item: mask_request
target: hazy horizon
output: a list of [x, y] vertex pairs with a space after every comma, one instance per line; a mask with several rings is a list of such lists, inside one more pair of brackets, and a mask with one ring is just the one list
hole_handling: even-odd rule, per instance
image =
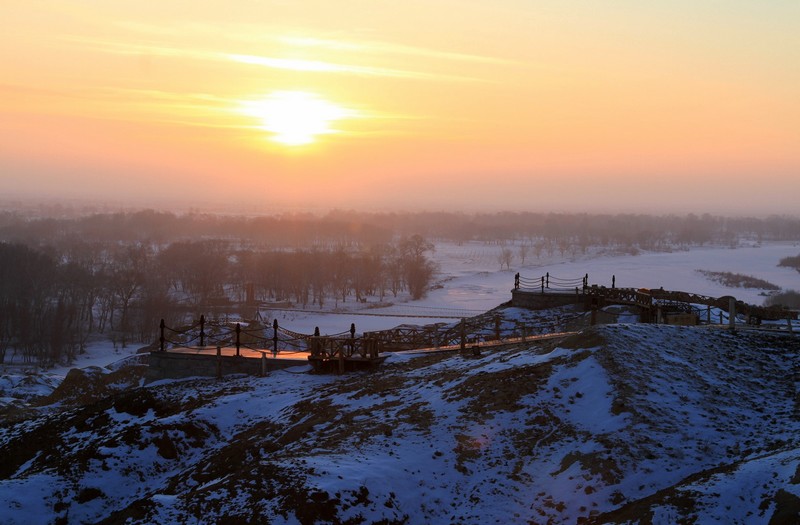
[[482, 4], [447, 1], [405, 3], [352, 1], [346, 6], [319, 1], [225, 3], [212, 0], [193, 2], [191, 12], [174, 0], [150, 4], [27, 2], [12, 0], [4, 6], [4, 30], [0, 36], [0, 194], [6, 199], [104, 202], [137, 207], [259, 210], [461, 211], [466, 212], [525, 211], [607, 213], [751, 215], [797, 215], [800, 184], [800, 70], [795, 66], [800, 47], [798, 2], [623, 2], [599, 6], [547, 1], [530, 5], [510, 0]]
[[715, 211], [704, 209], [681, 208], [661, 211], [642, 208], [620, 209], [587, 209], [548, 207], [524, 208], [503, 207], [474, 209], [458, 208], [437, 208], [422, 206], [381, 206], [377, 205], [349, 206], [343, 204], [338, 206], [303, 206], [298, 204], [272, 202], [262, 203], [254, 202], [239, 204], [221, 201], [206, 201], [183, 199], [154, 201], [119, 198], [115, 197], [101, 198], [15, 195], [0, 197], [0, 211], [21, 212], [31, 217], [50, 217], [65, 216], [78, 217], [97, 214], [128, 213], [147, 211], [171, 213], [177, 216], [192, 214], [205, 214], [235, 217], [243, 217], [308, 215], [318, 218], [337, 213], [375, 215], [389, 213], [401, 215], [430, 214], [440, 213], [470, 216], [516, 213], [522, 214], [529, 213], [539, 214], [605, 216], [622, 215], [660, 217], [672, 216], [681, 217], [710, 215], [719, 218], [752, 218], [761, 220], [777, 217], [800, 219], [800, 213], [780, 212], [735, 212]]

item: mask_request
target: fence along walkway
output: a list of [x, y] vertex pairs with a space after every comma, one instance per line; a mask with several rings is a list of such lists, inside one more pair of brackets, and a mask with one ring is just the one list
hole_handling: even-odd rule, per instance
[[350, 330], [334, 334], [321, 336], [317, 327], [314, 334], [304, 334], [280, 327], [276, 318], [271, 326], [262, 324], [256, 321], [251, 323], [208, 321], [202, 314], [199, 320], [190, 326], [179, 329], [168, 327], [162, 318], [160, 325], [159, 352], [165, 352], [170, 348], [177, 351], [193, 347], [201, 350], [209, 347], [217, 349], [218, 355], [223, 347], [234, 349], [236, 357], [244, 357], [243, 350], [247, 349], [260, 353], [263, 359], [271, 353], [273, 358], [293, 356], [307, 359], [315, 369], [326, 369], [331, 367], [331, 363], [337, 364], [341, 372], [346, 368], [357, 368], [356, 363], [362, 366], [371, 366], [380, 363], [384, 358], [380, 356], [380, 342], [367, 337], [356, 338], [355, 324], [351, 324]]
[[407, 318], [420, 319], [460, 319], [481, 314], [484, 310], [475, 310], [460, 308], [450, 308], [400, 304], [401, 305], [383, 306], [376, 308], [368, 308], [343, 312], [335, 310], [326, 310], [283, 307], [262, 307], [259, 311], [297, 312], [318, 314], [335, 315]]
[[588, 274], [578, 278], [559, 278], [552, 275], [548, 272], [541, 276], [533, 278], [528, 278], [522, 277], [518, 272], [515, 276], [514, 290], [546, 293], [572, 293], [581, 290], [585, 290], [588, 286]]
[[582, 312], [550, 321], [525, 324], [517, 323], [510, 329], [497, 313], [487, 312], [470, 318], [462, 318], [458, 323], [440, 323], [422, 326], [403, 325], [386, 330], [368, 332], [358, 335], [354, 323], [350, 325], [350, 330], [330, 335], [320, 335], [318, 327], [313, 334], [303, 334], [280, 327], [275, 319], [271, 325], [258, 322], [229, 322], [209, 321], [203, 316], [191, 325], [178, 329], [166, 326], [162, 319], [160, 326], [159, 352], [185, 353], [189, 351], [213, 356], [215, 350], [219, 356], [223, 349], [239, 357], [251, 357], [255, 351], [264, 360], [269, 353], [274, 360], [290, 356], [295, 359], [307, 359], [317, 371], [341, 371], [375, 366], [385, 360], [385, 352], [430, 349], [452, 350], [510, 344], [542, 336], [564, 334], [572, 324], [585, 318]]

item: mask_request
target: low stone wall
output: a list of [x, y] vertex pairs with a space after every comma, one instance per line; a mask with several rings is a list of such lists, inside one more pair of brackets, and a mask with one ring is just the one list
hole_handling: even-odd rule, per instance
[[671, 325], [682, 326], [695, 326], [699, 324], [697, 315], [692, 313], [684, 313], [680, 314], [666, 314], [664, 317], [665, 324]]
[[539, 309], [545, 309], [563, 306], [573, 304], [584, 304], [586, 298], [583, 294], [567, 293], [544, 293], [539, 292], [514, 289], [512, 292], [512, 306], [530, 309], [534, 310]]
[[304, 361], [283, 359], [267, 359], [262, 364], [262, 359], [237, 356], [221, 356], [202, 354], [188, 354], [184, 353], [155, 351], [149, 354], [147, 381], [154, 381], [162, 379], [174, 379], [199, 376], [206, 377], [220, 377], [231, 374], [262, 375], [262, 365], [267, 373], [273, 370], [304, 365]]

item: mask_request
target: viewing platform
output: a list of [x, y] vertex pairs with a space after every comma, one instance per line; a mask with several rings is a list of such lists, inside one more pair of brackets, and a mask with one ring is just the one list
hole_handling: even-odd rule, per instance
[[707, 323], [711, 323], [712, 308], [718, 312], [720, 325], [725, 313], [725, 322], [735, 322], [736, 315], [744, 315], [747, 324], [759, 324], [765, 320], [771, 321], [786, 320], [791, 328], [791, 320], [798, 320], [798, 312], [779, 307], [767, 307], [749, 304], [729, 296], [716, 298], [687, 292], [645, 288], [616, 288], [616, 277], [612, 275], [611, 288], [595, 284], [589, 285], [588, 273], [582, 277], [569, 279], [559, 278], [547, 274], [531, 279], [522, 277], [517, 272], [512, 293], [512, 306], [533, 309], [545, 309], [573, 304], [582, 305], [586, 311], [597, 310], [609, 305], [625, 305], [638, 307], [642, 322], [667, 322], [670, 315], [675, 319], [681, 318], [681, 324], [685, 324], [683, 315], [695, 315], [698, 321], [704, 317]]

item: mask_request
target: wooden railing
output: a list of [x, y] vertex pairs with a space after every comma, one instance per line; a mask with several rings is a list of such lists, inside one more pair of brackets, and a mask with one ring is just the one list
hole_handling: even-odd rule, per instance
[[382, 341], [371, 337], [348, 338], [320, 336], [314, 337], [310, 340], [310, 358], [326, 359], [375, 358], [379, 357], [382, 347]]

